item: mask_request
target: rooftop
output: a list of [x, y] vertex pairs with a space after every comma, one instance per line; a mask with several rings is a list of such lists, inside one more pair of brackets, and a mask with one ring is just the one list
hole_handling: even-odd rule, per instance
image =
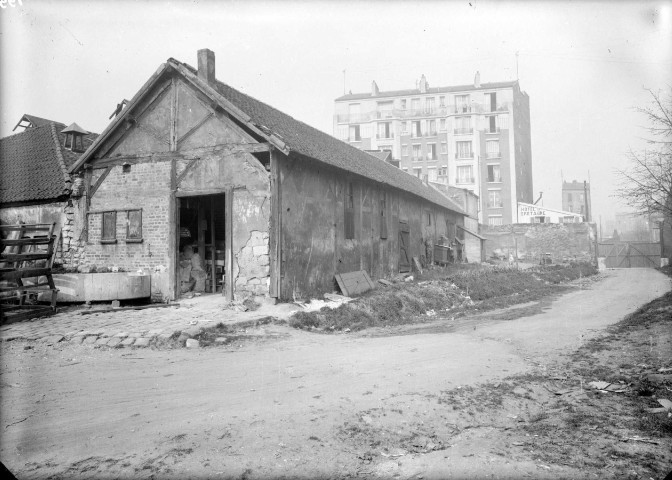
[[503, 88], [510, 88], [517, 85], [519, 81], [515, 81], [483, 83], [476, 87], [474, 84], [442, 87], [428, 87], [424, 93], [419, 88], [411, 89], [388, 91], [381, 91], [374, 95], [370, 92], [364, 93], [350, 93], [339, 97], [334, 101], [347, 101], [364, 99], [409, 96], [428, 95], [446, 93], [453, 93], [466, 92], [480, 90], [489, 90]]

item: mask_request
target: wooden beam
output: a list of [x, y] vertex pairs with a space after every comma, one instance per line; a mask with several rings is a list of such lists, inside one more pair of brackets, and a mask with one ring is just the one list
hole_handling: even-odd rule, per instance
[[169, 274], [168, 283], [168, 291], [172, 293], [172, 299], [178, 299], [180, 292], [180, 281], [178, 280], [179, 268], [179, 244], [180, 240], [179, 209], [179, 200], [175, 195], [176, 185], [175, 181], [176, 173], [176, 162], [174, 158], [171, 164], [171, 170], [170, 174], [171, 182], [171, 190], [169, 200], [169, 205], [168, 218], [169, 222], [168, 229], [168, 270]]
[[233, 213], [233, 187], [227, 187], [225, 194], [225, 270], [225, 285], [222, 293], [228, 301], [234, 301], [233, 271], [233, 223], [232, 219]]
[[189, 172], [192, 168], [193, 169], [199, 159], [197, 158], [190, 161], [190, 162], [175, 180], [175, 188], [179, 187], [180, 183]]
[[270, 150], [270, 162], [271, 170], [270, 175], [271, 197], [271, 210], [269, 240], [270, 266], [270, 275], [269, 296], [276, 298], [281, 298], [281, 244], [282, 233], [281, 226], [281, 207], [280, 168], [277, 155], [274, 149]]
[[111, 171], [113, 167], [110, 166], [109, 165], [96, 181], [95, 185], [92, 186], [89, 195], [89, 203], [91, 198], [95, 194], [97, 190]]
[[202, 126], [205, 122], [214, 117], [214, 113], [208, 113], [185, 133], [180, 138], [176, 140], [176, 146], [180, 144], [190, 136]]
[[171, 82], [172, 92], [171, 101], [170, 131], [169, 136], [169, 147], [170, 151], [176, 151], [177, 149], [176, 131], [177, 127], [177, 94], [177, 86], [175, 77], [171, 77]]

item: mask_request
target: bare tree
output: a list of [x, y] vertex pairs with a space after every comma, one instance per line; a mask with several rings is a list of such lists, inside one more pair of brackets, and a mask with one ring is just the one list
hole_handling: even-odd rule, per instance
[[649, 106], [637, 108], [638, 112], [644, 115], [649, 125], [647, 129], [650, 135], [647, 139], [647, 148], [642, 151], [636, 151], [630, 150], [627, 155], [630, 161], [629, 167], [624, 170], [617, 170], [620, 182], [616, 195], [628, 205], [643, 213], [661, 213], [666, 216], [672, 216], [672, 87], [665, 95], [649, 90], [653, 100]]

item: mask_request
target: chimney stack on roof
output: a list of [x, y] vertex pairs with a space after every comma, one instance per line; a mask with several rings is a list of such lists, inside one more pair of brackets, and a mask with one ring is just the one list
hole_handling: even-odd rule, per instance
[[426, 93], [429, 86], [425, 76], [423, 73], [421, 76], [419, 87], [421, 93]]
[[197, 51], [198, 61], [198, 77], [203, 80], [209, 84], [214, 84], [215, 80], [215, 56], [214, 52], [208, 49], [201, 49]]
[[377, 96], [379, 93], [379, 87], [378, 87], [376, 82], [374, 81], [372, 81], [371, 90], [371, 95], [373, 96]]
[[474, 87], [476, 88], [480, 88], [481, 86], [480, 77], [480, 73], [478, 70], [475, 75], [474, 82]]

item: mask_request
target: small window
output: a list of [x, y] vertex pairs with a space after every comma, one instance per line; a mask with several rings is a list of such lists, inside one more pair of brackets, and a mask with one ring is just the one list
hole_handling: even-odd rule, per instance
[[352, 182], [348, 182], [345, 203], [345, 216], [344, 229], [345, 239], [355, 239], [354, 230], [354, 193], [353, 186]]
[[432, 224], [432, 215], [430, 211], [427, 211], [426, 214], [427, 222], [427, 226], [431, 226]]
[[116, 234], [116, 211], [111, 211], [109, 212], [103, 212], [102, 217], [102, 226], [101, 243], [117, 243]]
[[388, 236], [387, 223], [387, 205], [386, 192], [381, 192], [380, 201], [380, 238], [385, 240]]
[[137, 243], [142, 242], [142, 210], [128, 210], [127, 213], [127, 226], [126, 243]]

